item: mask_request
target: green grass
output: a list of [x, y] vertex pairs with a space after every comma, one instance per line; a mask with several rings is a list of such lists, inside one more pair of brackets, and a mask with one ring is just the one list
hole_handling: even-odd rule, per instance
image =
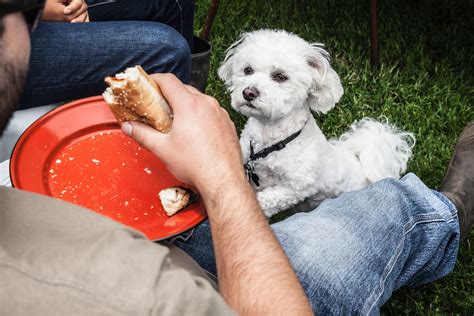
[[[230, 109], [230, 99], [216, 73], [225, 51], [241, 32], [262, 28], [284, 29], [295, 33], [310, 41], [323, 42], [332, 56], [332, 65], [342, 78], [345, 94], [335, 109], [317, 119], [324, 133], [330, 137], [343, 133], [350, 123], [365, 116], [377, 117], [384, 116], [400, 127], [415, 133], [417, 142], [408, 171], [416, 173], [429, 187], [436, 188], [442, 179], [447, 167], [457, 137], [465, 125], [474, 118], [474, 42], [472, 33], [474, 29], [474, 2], [469, 0], [457, 1], [413, 1], [403, 0], [379, 1], [379, 31], [381, 66], [374, 70], [369, 63], [369, 31], [368, 26], [369, 12], [368, 1], [339, 1], [281, 0], [257, 1], [234, 0], [222, 1], [212, 32], [213, 55], [207, 93], [216, 97], [230, 113], [239, 130], [243, 127], [245, 119]], [[395, 292], [392, 298], [382, 309], [382, 313], [388, 315], [408, 314], [451, 315], [474, 315], [474, 254], [471, 246], [474, 242], [474, 233], [468, 242], [463, 244], [453, 273], [443, 279], [415, 289], [403, 288]], [[196, 31], [200, 32], [210, 0], [198, 0]]]

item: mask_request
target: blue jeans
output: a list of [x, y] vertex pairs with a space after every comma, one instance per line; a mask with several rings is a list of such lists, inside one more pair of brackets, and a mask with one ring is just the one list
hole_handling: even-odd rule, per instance
[[20, 109], [59, 102], [100, 94], [105, 90], [104, 77], [112, 75], [130, 66], [141, 65], [149, 73], [168, 72], [173, 73], [182, 81], [186, 83], [190, 81], [191, 64], [190, 45], [192, 45], [194, 4], [193, 0], [98, 0], [88, 1], [90, 18], [93, 22], [81, 23], [42, 22], [31, 36], [32, 46], [28, 76], [20, 105]]
[[[380, 307], [389, 299], [394, 291], [403, 286], [416, 286], [430, 282], [447, 275], [454, 268], [459, 244], [459, 226], [455, 207], [443, 194], [428, 189], [414, 174], [408, 174], [401, 180], [386, 179], [378, 182], [363, 190], [343, 194], [337, 198], [324, 201], [318, 208], [308, 213], [299, 213], [271, 226], [290, 260], [316, 313], [323, 315], [368, 314], [379, 314]], [[171, 240], [195, 259], [202, 267], [212, 274], [217, 274], [211, 239], [209, 223], [206, 221], [192, 231]]]

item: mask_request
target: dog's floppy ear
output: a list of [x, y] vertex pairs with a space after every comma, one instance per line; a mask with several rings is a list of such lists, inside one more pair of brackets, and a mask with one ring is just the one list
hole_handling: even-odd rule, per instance
[[336, 72], [331, 67], [329, 61], [329, 54], [322, 48], [322, 44], [316, 43], [311, 45], [312, 48], [306, 57], [306, 61], [312, 73], [312, 84], [308, 96], [308, 104], [313, 111], [321, 113], [326, 113], [333, 108], [340, 99], [343, 94], [343, 88], [341, 84], [340, 79]]
[[240, 35], [239, 39], [235, 42], [227, 49], [225, 58], [218, 70], [218, 74], [221, 79], [223, 80], [227, 87], [232, 85], [232, 77], [233, 73], [232, 72], [233, 66], [234, 56], [240, 43], [242, 43], [245, 39], [247, 37], [248, 33], [244, 33]]

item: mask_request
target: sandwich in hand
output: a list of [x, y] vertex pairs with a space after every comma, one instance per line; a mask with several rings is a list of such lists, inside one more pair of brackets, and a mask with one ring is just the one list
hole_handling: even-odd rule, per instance
[[161, 132], [166, 133], [170, 130], [172, 121], [172, 114], [170, 106], [163, 96], [159, 88], [141, 66], [126, 68], [124, 72], [116, 74], [115, 77], [106, 77], [105, 81], [109, 86], [102, 95], [112, 111], [118, 122], [121, 123], [128, 121], [139, 121], [151, 126]]

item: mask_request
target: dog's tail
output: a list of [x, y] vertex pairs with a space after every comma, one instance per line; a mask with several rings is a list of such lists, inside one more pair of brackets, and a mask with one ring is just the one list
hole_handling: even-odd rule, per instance
[[368, 118], [365, 118], [352, 124], [349, 131], [343, 134], [339, 139], [331, 142], [338, 147], [342, 147], [344, 151], [348, 152], [356, 157], [359, 161], [365, 175], [371, 183], [386, 178], [394, 178], [399, 179], [401, 175], [406, 169], [408, 161], [412, 154], [412, 149], [415, 144], [415, 138], [412, 133], [401, 131], [397, 128], [386, 121], [384, 123]]

